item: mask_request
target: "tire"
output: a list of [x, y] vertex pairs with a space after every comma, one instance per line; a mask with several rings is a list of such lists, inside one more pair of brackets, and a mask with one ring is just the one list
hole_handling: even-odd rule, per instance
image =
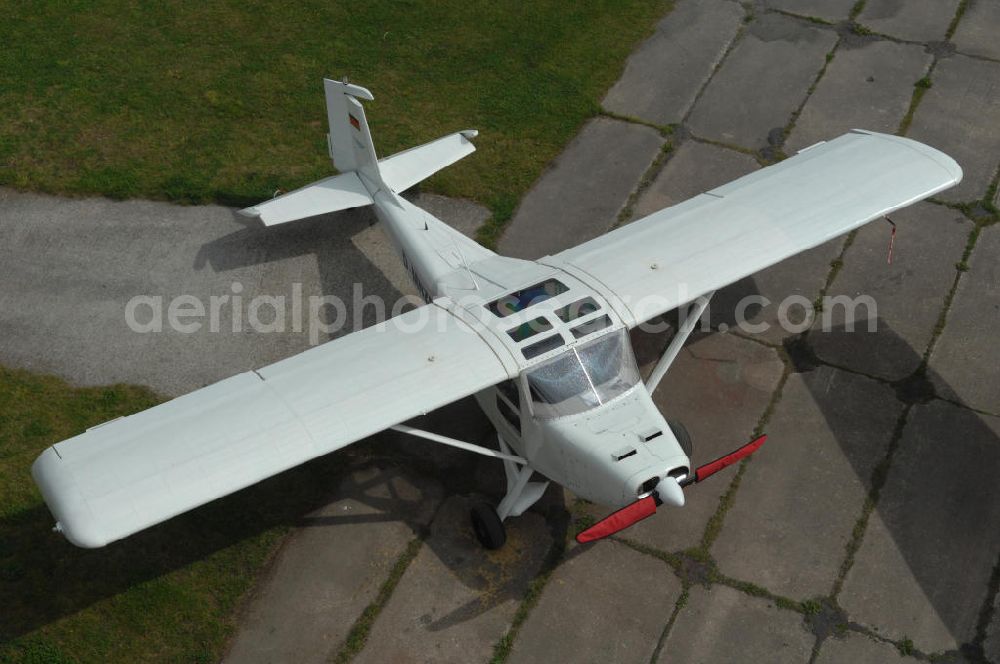
[[670, 428], [685, 454], [690, 458], [693, 450], [693, 444], [689, 433], [684, 425], [678, 421], [667, 421]]
[[470, 515], [474, 533], [481, 544], [485, 549], [496, 550], [503, 546], [506, 540], [505, 528], [496, 511], [493, 507], [485, 503], [479, 503], [472, 508]]

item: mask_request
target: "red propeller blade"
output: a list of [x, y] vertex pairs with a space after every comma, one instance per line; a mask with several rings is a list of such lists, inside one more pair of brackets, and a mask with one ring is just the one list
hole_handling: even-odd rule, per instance
[[753, 441], [743, 446], [731, 453], [702, 466], [698, 467], [695, 472], [695, 482], [699, 482], [738, 461], [748, 456], [760, 448], [767, 439], [767, 435], [763, 435]]
[[575, 537], [579, 543], [583, 543], [603, 538], [620, 531], [654, 514], [656, 510], [656, 504], [653, 496], [647, 496], [615, 512], [579, 534]]

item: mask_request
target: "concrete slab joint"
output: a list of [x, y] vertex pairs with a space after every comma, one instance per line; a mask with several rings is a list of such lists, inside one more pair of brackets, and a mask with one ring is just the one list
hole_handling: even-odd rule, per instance
[[629, 57], [623, 75], [609, 90], [602, 103], [605, 110], [611, 113], [635, 118], [657, 125], [675, 124], [681, 122], [693, 103], [696, 96], [713, 71], [739, 30], [744, 14], [738, 3], [727, 0], [684, 0], [658, 24], [655, 32]]

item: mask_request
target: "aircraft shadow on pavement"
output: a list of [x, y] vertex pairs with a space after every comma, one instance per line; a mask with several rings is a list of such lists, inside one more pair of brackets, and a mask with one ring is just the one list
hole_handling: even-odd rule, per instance
[[[874, 480], [882, 489], [864, 536], [871, 537], [874, 519], [882, 520], [912, 579], [956, 642], [969, 649], [969, 628], [976, 625], [986, 603], [994, 601], [987, 593], [993, 571], [1000, 562], [1000, 533], [995, 526], [1000, 520], [1000, 440], [977, 412], [941, 401], [925, 372], [917, 371], [900, 380], [885, 383], [901, 404], [912, 406], [887, 474], [873, 467], [872, 450], [859, 446], [858, 423], [841, 401], [823, 394], [821, 381], [805, 381], [829, 428], [863, 486], [870, 490]], [[826, 332], [812, 331], [791, 338], [784, 343], [796, 373], [812, 372], [823, 364], [812, 351], [809, 339], [824, 335], [824, 347], [859, 348], [859, 344], [875, 342], [877, 353], [902, 367], [920, 367], [924, 349], [915, 350], [882, 319], [878, 319], [876, 332], [867, 332], [867, 321], [859, 321], [853, 333], [840, 325]], [[751, 276], [719, 292], [712, 302], [710, 321], [713, 330], [723, 323], [733, 330], [735, 305], [742, 297], [759, 293]], [[883, 568], [872, 570], [858, 571], [875, 580], [867, 593], [892, 593], [890, 578], [900, 574], [899, 570]], [[883, 598], [883, 605], [893, 605], [894, 597]], [[819, 493], [803, 500], [824, 500]], [[877, 586], [879, 578], [887, 581], [885, 588]], [[697, 331], [688, 343], [698, 343]], [[695, 465], [710, 460], [695, 458]], [[918, 634], [909, 634], [919, 644]]]
[[[917, 371], [906, 378], [889, 383], [900, 403], [912, 405], [864, 537], [872, 537], [875, 517], [881, 521], [929, 605], [958, 644], [968, 649], [970, 628], [976, 628], [985, 603], [993, 602], [992, 595], [986, 596], [1000, 553], [1000, 481], [1000, 438], [975, 411], [939, 400], [929, 378]], [[856, 425], [837, 400], [822, 396], [820, 381], [806, 381], [834, 436], [865, 487], [872, 486], [871, 452], [857, 447]], [[878, 334], [881, 350], [910, 366], [919, 365], [921, 357], [880, 318], [876, 332], [848, 332], [842, 327], [806, 335], [805, 340], [788, 344], [796, 372], [814, 371], [817, 365], [807, 345], [812, 334], [842, 337], [845, 343], [856, 342], [866, 334]], [[886, 589], [879, 589], [877, 579], [867, 594], [890, 593], [899, 571], [885, 566], [893, 562], [873, 556], [866, 559], [867, 570], [854, 570], [863, 578], [886, 579]], [[878, 602], [887, 607], [903, 599], [888, 596]], [[919, 644], [920, 635], [909, 634]]]
[[[315, 255], [319, 278], [320, 294], [339, 296], [347, 306], [347, 316], [342, 329], [326, 336], [333, 338], [353, 330], [355, 326], [366, 327], [377, 322], [374, 307], [364, 307], [361, 312], [363, 320], [357, 323], [351, 306], [355, 284], [361, 284], [365, 295], [382, 297], [388, 312], [401, 295], [385, 276], [352, 242], [352, 238], [377, 222], [374, 212], [367, 208], [359, 208], [315, 217], [289, 224], [265, 227], [258, 221], [233, 212], [234, 222], [241, 227], [229, 234], [206, 243], [200, 249], [194, 259], [193, 268], [198, 271], [207, 267], [218, 273], [253, 266], [260, 266], [301, 256]], [[277, 292], [271, 293], [264, 289], [263, 294], [276, 295], [291, 293], [291, 284], [283, 281], [276, 284]], [[305, 298], [309, 294], [305, 284]], [[308, 332], [308, 321], [303, 328]]]

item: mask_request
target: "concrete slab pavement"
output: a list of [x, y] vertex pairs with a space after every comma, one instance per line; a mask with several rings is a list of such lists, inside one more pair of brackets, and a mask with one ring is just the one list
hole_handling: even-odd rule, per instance
[[815, 664], [840, 664], [846, 662], [853, 664], [914, 664], [920, 660], [915, 658], [901, 655], [898, 649], [892, 644], [878, 641], [862, 634], [850, 633], [842, 637], [826, 639], [822, 645]]
[[633, 209], [632, 219], [638, 219], [720, 186], [759, 169], [759, 163], [750, 155], [726, 148], [693, 140], [685, 140], [669, 156], [662, 169], [639, 197]]
[[1000, 3], [995, 0], [975, 0], [969, 2], [952, 38], [959, 53], [980, 56], [1000, 60], [1000, 40], [997, 39], [996, 26], [1000, 24]]
[[664, 142], [663, 137], [653, 128], [602, 117], [589, 121], [524, 198], [499, 243], [499, 253], [516, 257], [533, 259], [552, 254], [603, 234], [613, 225], [638, 181], [656, 158]]
[[528, 513], [507, 523], [508, 540], [504, 548], [497, 551], [485, 551], [475, 538], [469, 520], [469, 511], [476, 498], [453, 496], [447, 499], [433, 522], [430, 535], [407, 570], [369, 635], [365, 646], [354, 662], [455, 662], [489, 661], [494, 645], [507, 629], [531, 580], [538, 572], [552, 542], [545, 520], [537, 513]]
[[621, 77], [608, 92], [601, 105], [610, 113], [636, 118], [657, 125], [680, 123], [691, 108], [697, 95], [720, 61], [743, 23], [745, 13], [738, 3], [728, 0], [688, 0], [681, 3], [658, 24], [655, 33], [636, 49], [629, 58]]
[[897, 43], [885, 40], [857, 40], [843, 41], [798, 117], [785, 145], [786, 152], [790, 154], [824, 140], [829, 140], [855, 128], [894, 134], [909, 107], [913, 93], [913, 85], [927, 73], [933, 57], [920, 45]]
[[538, 602], [523, 625], [507, 661], [513, 664], [554, 661], [605, 663], [649, 662], [681, 591], [680, 581], [663, 561], [637, 552], [622, 544], [611, 541], [603, 541], [593, 544], [573, 547], [549, 579]]
[[710, 588], [693, 587], [664, 644], [658, 660], [661, 664], [676, 662], [711, 664], [722, 662], [747, 662], [801, 663], [809, 661], [814, 639], [805, 628], [800, 614], [779, 608], [766, 599], [746, 595], [726, 586], [715, 585]]
[[723, 331], [733, 329], [738, 333], [766, 343], [781, 344], [796, 337], [810, 328], [815, 314], [814, 303], [822, 291], [833, 262], [840, 256], [847, 237], [838, 237], [814, 248], [796, 255], [716, 292], [710, 306], [712, 326]]
[[969, 260], [969, 270], [963, 274], [958, 284], [943, 332], [936, 343], [929, 360], [930, 377], [940, 395], [995, 414], [1000, 414], [1000, 374], [996, 371], [1000, 363], [1000, 348], [997, 344], [995, 331], [1000, 325], [1000, 263], [996, 260], [1000, 253], [1000, 227], [994, 226], [983, 229]]
[[736, 496], [736, 502], [727, 513], [719, 536], [711, 550], [722, 573], [743, 581], [749, 581], [789, 598], [805, 599], [829, 594], [837, 577], [846, 547], [870, 489], [872, 472], [885, 455], [902, 408], [890, 388], [873, 380], [825, 366], [809, 372], [790, 376], [783, 389], [781, 399], [767, 427], [770, 440], [747, 467]]
[[939, 62], [932, 74], [933, 85], [925, 94], [915, 113], [907, 135], [944, 151], [955, 159], [964, 170], [964, 178], [960, 184], [939, 194], [939, 198], [949, 201], [974, 201], [983, 197], [996, 172], [1000, 158], [1000, 133], [994, 129], [1000, 125], [1000, 63], [954, 55]]
[[337, 499], [304, 518], [304, 527], [292, 534], [241, 611], [240, 627], [223, 661], [235, 663], [327, 662], [337, 651], [359, 615], [374, 600], [393, 565], [419, 531], [429, 524], [440, 503], [443, 488], [433, 479], [417, 476], [397, 468], [373, 466], [354, 473], [337, 487]]
[[974, 639], [978, 620], [985, 603], [993, 599], [988, 595], [989, 580], [1000, 553], [1000, 531], [994, 526], [1000, 519], [1000, 418], [981, 415], [944, 402], [936, 401], [914, 407], [905, 426], [897, 452], [856, 558], [846, 577], [839, 600], [851, 619], [878, 630], [880, 635], [899, 640], [909, 638], [924, 653], [951, 651]]
[[792, 118], [793, 113], [805, 100], [809, 89], [837, 40], [836, 34], [778, 14], [765, 14], [752, 22], [743, 37], [729, 54], [696, 103], [687, 122], [695, 136], [752, 149], [764, 148], [768, 143], [768, 136], [773, 130], [784, 128]]
[[922, 203], [892, 214], [898, 226], [892, 265], [887, 264], [890, 227], [884, 222], [870, 224], [860, 229], [844, 256], [842, 267], [825, 295], [831, 298], [807, 337], [809, 345], [820, 359], [832, 364], [889, 380], [899, 380], [909, 375], [920, 366], [953, 283], [956, 265], [960, 260], [973, 224], [961, 213], [940, 205]]
[[766, 6], [803, 17], [813, 17], [836, 23], [847, 20], [855, 4], [855, 0], [767, 0]]
[[960, 0], [909, 0], [905, 3], [898, 0], [866, 0], [864, 7], [856, 19], [858, 23], [876, 32], [911, 41], [923, 42], [944, 40], [951, 22], [954, 17]]

